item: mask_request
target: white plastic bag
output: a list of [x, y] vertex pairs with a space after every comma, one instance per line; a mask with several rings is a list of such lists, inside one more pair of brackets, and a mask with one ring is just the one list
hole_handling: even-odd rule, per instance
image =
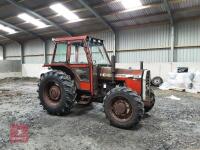
[[193, 82], [198, 83], [200, 83], [200, 72], [198, 70], [195, 74]]

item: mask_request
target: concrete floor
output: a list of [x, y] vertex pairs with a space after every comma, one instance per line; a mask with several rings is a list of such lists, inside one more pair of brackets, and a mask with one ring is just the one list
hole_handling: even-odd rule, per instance
[[[155, 90], [156, 96], [156, 104], [152, 111], [145, 115], [140, 124], [134, 130], [123, 130], [110, 126], [103, 112], [102, 105], [94, 103], [90, 106], [86, 107], [75, 106], [70, 115], [61, 117], [53, 116], [48, 115], [40, 106], [37, 97], [36, 88], [37, 90], [37, 82], [33, 80], [13, 80], [12, 79], [0, 81], [0, 149], [39, 149], [37, 150], [44, 149], [51, 150], [55, 149], [84, 150], [88, 149], [107, 150], [116, 150], [120, 149], [133, 150], [165, 150], [170, 149], [179, 150], [196, 150], [200, 148], [200, 95], [189, 94], [180, 92]], [[28, 143], [17, 143], [11, 144], [9, 140], [10, 125], [15, 122], [16, 123], [22, 123], [29, 126], [29, 139]], [[180, 100], [173, 100], [165, 98], [172, 95], [174, 95], [182, 99]]]

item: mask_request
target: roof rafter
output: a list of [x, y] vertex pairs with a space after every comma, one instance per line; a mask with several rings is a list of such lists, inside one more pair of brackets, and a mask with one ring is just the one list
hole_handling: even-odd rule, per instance
[[163, 4], [165, 8], [166, 9], [170, 19], [170, 22], [173, 26], [174, 22], [174, 18], [171, 11], [170, 7], [169, 2], [168, 0], [163, 0]]
[[[169, 14], [167, 12], [163, 12], [161, 13], [157, 13], [148, 15], [144, 15], [132, 17], [125, 18], [120, 20], [115, 20], [110, 22], [111, 24], [115, 24], [116, 23], [130, 20], [143, 19], [151, 17], [156, 17], [165, 16]], [[175, 13], [174, 11], [174, 15], [181, 13], [185, 13], [188, 12], [188, 13], [192, 11], [196, 11], [200, 9], [200, 7], [193, 7], [195, 8], [191, 7], [193, 8], [186, 8], [178, 9]], [[82, 18], [81, 22], [82, 21], [97, 20], [97, 18], [96, 17], [92, 17], [90, 18]], [[70, 22], [64, 22], [60, 25], [63, 25], [70, 24]], [[17, 26], [23, 25], [25, 23], [19, 23], [21, 24], [17, 24]], [[31, 29], [31, 31], [37, 30], [35, 29]], [[108, 16], [111, 14], [107, 14], [106, 16], [103, 17], [106, 17], [108, 15]], [[42, 35], [43, 35], [43, 33], [39, 34]], [[47, 34], [46, 32], [45, 34]]]
[[13, 25], [2, 20], [0, 20], [0, 23], [7, 26], [19, 31], [27, 33], [32, 35], [37, 38], [39, 38], [43, 40], [43, 36], [42, 38], [40, 35], [38, 35], [35, 33], [31, 31], [28, 31]]
[[[6, 39], [12, 41], [19, 43], [19, 41], [10, 37], [9, 37], [6, 35], [1, 35], [1, 37], [3, 37], [6, 41]], [[1, 39], [0, 42], [2, 41]]]
[[[109, 0], [109, 1], [104, 3], [92, 6], [92, 8], [98, 8], [103, 7], [108, 4], [113, 4], [120, 1], [121, 0]], [[156, 3], [154, 4], [149, 4], [142, 6], [144, 7], [139, 8], [140, 10], [145, 9], [150, 7], [153, 8], [157, 8], [161, 6], [163, 4], [161, 3]], [[117, 14], [121, 14], [126, 13], [131, 11], [129, 10], [120, 10], [116, 12], [112, 12], [108, 14], [106, 14], [102, 17], [107, 17]], [[174, 4], [186, 1], [187, 0], [170, 0], [169, 2], [170, 4]], [[71, 11], [73, 12], [80, 12], [88, 10], [85, 8], [80, 8], [82, 9], [77, 9]], [[40, 11], [49, 7], [45, 6], [43, 7], [41, 7], [33, 10], [36, 12]], [[58, 17], [58, 15], [52, 15], [45, 18], [49, 19], [52, 19]], [[15, 16], [11, 16], [11, 17], [6, 18], [3, 20], [9, 20], [15, 18]], [[67, 3], [73, 0], [67, 0], [63, 2], [63, 4]], [[136, 9], [135, 11], [137, 11]], [[83, 20], [84, 22], [84, 19]]]
[[82, 0], [77, 0], [87, 9], [95, 16], [105, 25], [114, 33], [115, 33], [115, 29], [111, 26], [109, 22], [108, 22], [101, 16], [91, 7], [86, 3]]
[[67, 35], [71, 36], [72, 34], [68, 31], [67, 31], [61, 26], [53, 22], [48, 19], [47, 19], [39, 14], [35, 12], [30, 9], [27, 8], [21, 4], [18, 3], [14, 0], [5, 0], [16, 7], [21, 10], [38, 18], [45, 21], [46, 22], [50, 25], [51, 25], [59, 29], [60, 30], [61, 30], [67, 34]]

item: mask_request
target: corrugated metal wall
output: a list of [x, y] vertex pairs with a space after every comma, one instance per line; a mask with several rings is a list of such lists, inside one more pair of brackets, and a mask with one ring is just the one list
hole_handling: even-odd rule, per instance
[[[117, 32], [116, 41], [115, 45], [115, 37], [113, 33], [109, 31], [107, 31], [91, 34], [90, 35], [98, 38], [103, 39], [106, 47], [109, 52], [109, 57], [113, 54], [109, 51], [113, 51], [116, 47], [117, 62], [131, 63], [140, 61], [142, 60], [146, 62], [168, 62], [169, 58], [170, 44], [170, 28], [169, 24], [162, 24], [158, 25], [134, 28], [134, 29], [121, 30]], [[183, 21], [176, 23], [175, 28], [175, 59], [179, 62], [200, 62], [200, 19], [196, 20], [190, 21]], [[44, 63], [44, 43], [40, 40], [33, 40], [25, 43], [25, 53], [24, 51], [25, 59], [25, 63]], [[7, 59], [20, 59], [20, 57], [12, 57], [20, 55], [20, 46], [15, 43], [11, 43], [6, 46], [6, 53]], [[50, 62], [52, 56], [52, 52], [54, 47], [53, 43], [49, 39], [48, 44], [48, 49], [47, 53], [48, 57], [48, 62]]]
[[170, 44], [169, 34], [170, 26], [165, 24], [165, 25], [150, 26], [145, 28], [140, 28], [125, 30], [119, 31], [117, 41], [117, 52], [117, 61], [120, 62], [129, 63], [141, 61], [150, 62], [166, 62], [168, 61], [169, 53], [169, 48], [167, 48]]
[[125, 50], [129, 50], [146, 49], [150, 49], [168, 47], [169, 45], [169, 27], [170, 29], [169, 25], [161, 25], [157, 26], [151, 26], [144, 28], [140, 28], [125, 30], [119, 31], [118, 36], [117, 44], [118, 50], [122, 50], [121, 51]]
[[175, 46], [180, 48], [176, 48], [175, 52], [177, 56], [177, 61], [180, 62], [200, 62], [200, 19], [198, 20], [188, 21], [180, 22], [176, 24], [175, 33]]
[[17, 43], [9, 43], [11, 44], [7, 44], [6, 47], [6, 55], [5, 53], [6, 60], [20, 60], [21, 58], [21, 46]]
[[168, 62], [169, 50], [167, 49], [163, 49], [161, 50], [150, 50], [134, 51], [128, 51], [124, 52], [122, 51], [117, 53], [117, 62], [124, 63], [130, 63], [142, 61], [147, 62]]
[[[170, 25], [157, 25], [155, 26], [148, 26], [150, 27], [132, 29], [124, 30], [119, 31], [117, 37], [117, 61], [120, 62], [130, 63], [140, 61], [142, 60], [146, 62], [168, 62], [170, 55], [169, 56], [170, 48]], [[175, 60], [178, 62], [200, 62], [200, 19], [196, 20], [190, 21], [182, 21], [175, 24]]]
[[186, 21], [177, 23], [175, 29], [175, 46], [198, 46], [196, 45], [200, 46], [200, 19], [198, 20]]
[[15, 72], [21, 72], [22, 71], [22, 67], [21, 62], [20, 60], [7, 60], [3, 61], [0, 61], [0, 73], [4, 73]]
[[3, 48], [4, 47], [0, 46], [0, 60], [3, 60]]
[[105, 40], [104, 41], [105, 46], [108, 52], [109, 51], [113, 51], [115, 48], [115, 35], [110, 31], [105, 31], [103, 32], [102, 32], [90, 34], [90, 36], [95, 37], [101, 39]]
[[43, 41], [39, 40], [40, 39], [37, 39], [29, 41], [24, 44], [24, 62], [28, 64], [35, 64], [44, 63], [44, 45]]
[[177, 62], [200, 62], [200, 47], [198, 48], [179, 48], [175, 50], [175, 52], [177, 56]]

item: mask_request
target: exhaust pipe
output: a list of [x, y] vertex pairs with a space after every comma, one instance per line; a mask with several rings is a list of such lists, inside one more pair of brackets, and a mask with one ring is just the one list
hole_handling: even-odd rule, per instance
[[140, 70], [143, 70], [144, 69], [143, 65], [143, 61], [140, 61]]
[[112, 79], [112, 83], [114, 86], [115, 82], [115, 56], [113, 54], [111, 57], [111, 67]]

